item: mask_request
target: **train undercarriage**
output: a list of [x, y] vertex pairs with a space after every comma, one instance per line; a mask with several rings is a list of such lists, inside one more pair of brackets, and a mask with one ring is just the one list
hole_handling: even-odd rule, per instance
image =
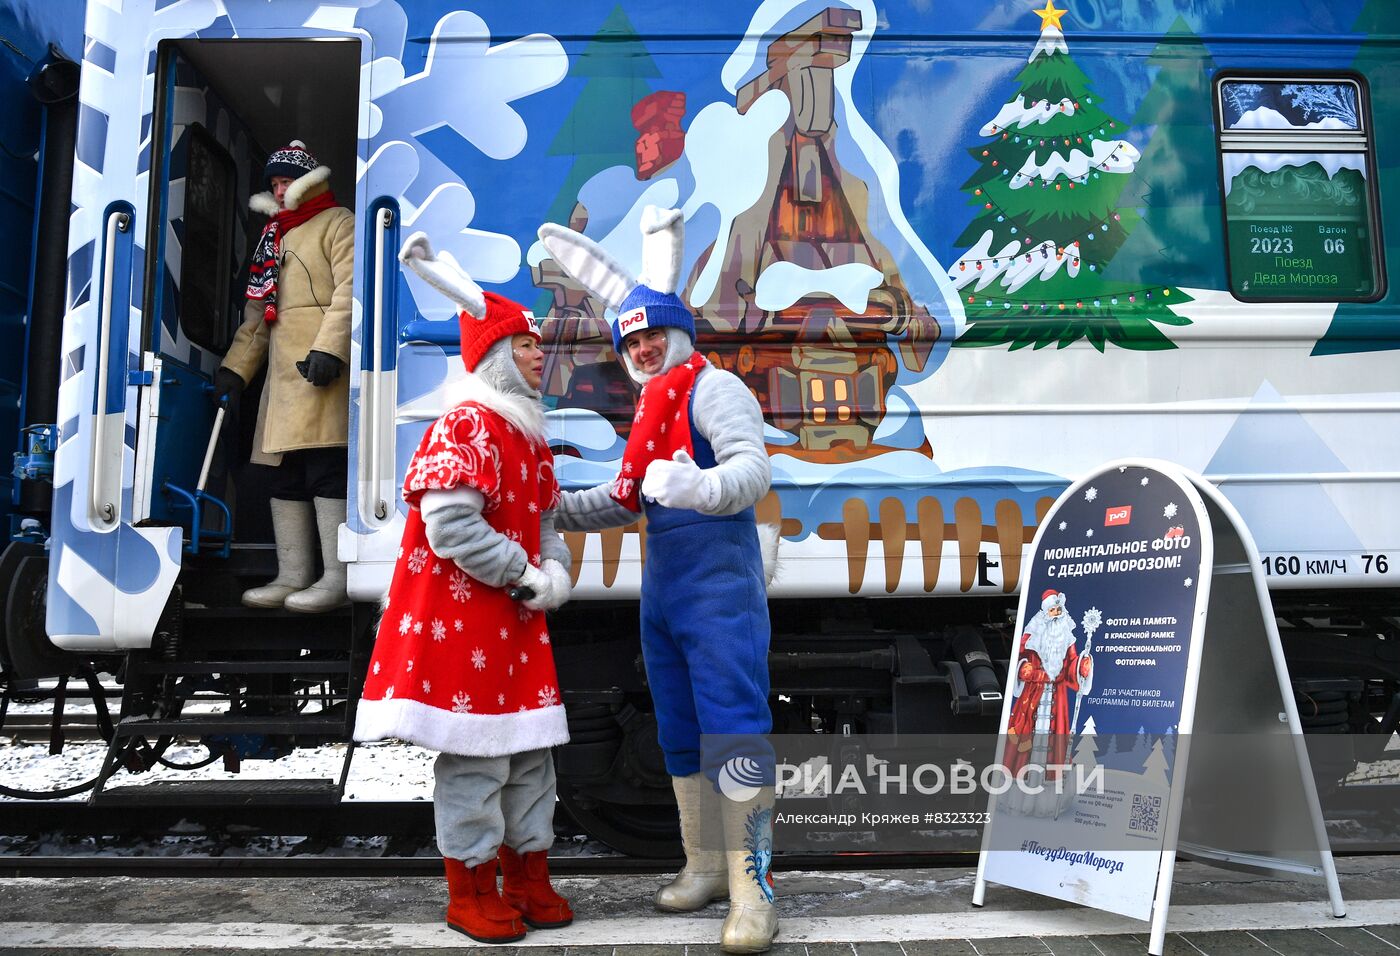
[[[347, 742], [377, 620], [375, 606], [362, 605], [315, 617], [241, 608], [240, 588], [271, 572], [271, 554], [250, 548], [217, 570], [194, 561], [175, 590], [151, 648], [89, 658], [53, 649], [42, 632], [46, 560], [41, 547], [17, 543], [0, 558], [10, 584], [5, 604], [1, 720], [12, 699], [48, 699], [53, 706], [53, 748], [62, 749], [62, 718], [72, 696], [92, 697], [108, 750], [100, 778], [86, 786], [92, 803], [139, 804], [160, 801], [229, 805], [333, 803], [341, 799], [354, 747], [346, 746], [338, 779], [179, 780], [134, 787], [124, 779], [164, 763], [173, 742], [198, 740], [208, 753], [190, 769], [217, 762], [234, 772], [247, 760], [274, 760], [300, 748]], [[770, 670], [775, 734], [992, 734], [1000, 714], [1015, 606], [1011, 598], [916, 599], [773, 601]], [[570, 724], [570, 743], [556, 750], [560, 800], [584, 832], [631, 856], [669, 856], [678, 852], [675, 806], [659, 746], [639, 645], [636, 606], [633, 602], [579, 602], [555, 613], [550, 627]], [[1274, 604], [1304, 732], [1333, 737], [1314, 759], [1314, 774], [1324, 789], [1380, 755], [1400, 724], [1400, 594], [1388, 591], [1275, 591]], [[120, 706], [108, 721], [101, 716], [114, 684], [120, 688]], [[8, 796], [49, 797], [12, 788]]]

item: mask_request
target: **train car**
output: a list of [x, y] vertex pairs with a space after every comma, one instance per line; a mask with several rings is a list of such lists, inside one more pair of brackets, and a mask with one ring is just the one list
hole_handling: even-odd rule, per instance
[[[1400, 12], [1390, 0], [1072, 1], [766, 0], [688, 6], [446, 0], [92, 0], [86, 6], [66, 250], [66, 296], [50, 370], [59, 376], [52, 476], [27, 475], [19, 487], [51, 486], [51, 508], [33, 508], [4, 623], [12, 655], [119, 664], [125, 697], [96, 801], [151, 800], [168, 794], [106, 778], [151, 766], [175, 737], [199, 736], [230, 765], [348, 736], [380, 596], [387, 588], [405, 518], [399, 487], [409, 457], [461, 375], [453, 307], [395, 261], [401, 239], [421, 229], [475, 277], [542, 315], [551, 438], [565, 487], [586, 487], [616, 474], [635, 396], [612, 351], [606, 307], [561, 270], [534, 237], [545, 220], [578, 228], [635, 271], [640, 266], [639, 215], [649, 203], [684, 212], [683, 289], [708, 360], [738, 374], [761, 401], [775, 480], [759, 518], [781, 526], [780, 572], [771, 589], [775, 729], [808, 732], [989, 730], [998, 712], [1017, 581], [1040, 517], [1070, 481], [1107, 459], [1141, 455], [1176, 462], [1218, 484], [1247, 522], [1264, 558], [1298, 693], [1315, 702], [1310, 729], [1388, 735], [1400, 720], [1400, 664], [1391, 652], [1400, 569], [1400, 297], [1390, 283], [1400, 162]], [[273, 567], [266, 491], [246, 466], [260, 384], [250, 386], [210, 458], [212, 376], [238, 324], [248, 256], [262, 220], [248, 211], [265, 156], [295, 137], [319, 155], [356, 223], [347, 510], [339, 540], [354, 609], [316, 617], [241, 608], [237, 594]], [[636, 603], [647, 534], [643, 525], [571, 536], [575, 597], [551, 625], [573, 740], [558, 752], [561, 798], [590, 833], [642, 853], [675, 828], [638, 649]], [[200, 800], [337, 800], [341, 780], [205, 785]]]

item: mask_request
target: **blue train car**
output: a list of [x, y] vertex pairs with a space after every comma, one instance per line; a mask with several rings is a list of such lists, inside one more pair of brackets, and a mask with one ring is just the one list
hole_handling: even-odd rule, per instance
[[[406, 514], [398, 489], [409, 456], [461, 377], [452, 307], [394, 261], [402, 237], [421, 229], [480, 281], [546, 315], [546, 390], [560, 479], [575, 488], [610, 478], [618, 467], [634, 396], [612, 353], [605, 306], [562, 271], [533, 236], [542, 221], [571, 224], [636, 270], [639, 214], [647, 204], [680, 208], [686, 221], [682, 282], [709, 360], [741, 376], [763, 405], [775, 481], [760, 518], [781, 525], [783, 570], [773, 587], [775, 709], [780, 727], [944, 730], [982, 728], [998, 709], [975, 692], [998, 682], [982, 659], [1006, 660], [1006, 616], [1036, 524], [1060, 489], [1104, 460], [1132, 455], [1173, 460], [1217, 482], [1249, 524], [1264, 557], [1301, 694], [1335, 694], [1351, 731], [1392, 731], [1400, 717], [1400, 670], [1383, 652], [1400, 580], [1400, 295], [1389, 280], [1396, 234], [1399, 10], [1387, 0], [1168, 0], [1159, 4], [777, 0], [672, 8], [655, 4], [471, 4], [458, 0], [127, 0], [87, 3], [72, 183], [50, 512], [45, 513], [46, 620], [10, 623], [10, 643], [42, 641], [79, 658], [127, 657], [130, 684], [109, 767], [142, 765], [140, 744], [196, 732], [216, 750], [272, 757], [294, 743], [345, 737], [378, 597], [386, 590]], [[266, 494], [244, 471], [257, 385], [212, 462], [207, 493], [195, 494], [215, 413], [208, 386], [238, 322], [246, 261], [261, 221], [247, 211], [265, 156], [296, 137], [321, 157], [356, 224], [348, 499], [339, 545], [357, 609], [311, 622], [236, 608], [238, 588], [271, 570]], [[634, 850], [665, 828], [666, 789], [637, 660], [635, 605], [646, 541], [643, 526], [572, 536], [576, 599], [558, 618], [557, 652], [576, 742], [560, 751], [561, 795], [596, 832]], [[231, 702], [224, 716], [179, 720], [184, 702], [212, 692]], [[277, 703], [314, 689], [316, 707]]]

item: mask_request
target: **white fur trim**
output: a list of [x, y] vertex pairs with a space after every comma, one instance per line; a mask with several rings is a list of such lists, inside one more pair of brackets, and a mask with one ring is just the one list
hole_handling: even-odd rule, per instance
[[538, 229], [538, 236], [551, 256], [564, 271], [616, 311], [638, 282], [628, 270], [614, 259], [594, 241], [570, 229], [547, 222]]
[[538, 441], [544, 441], [546, 436], [545, 410], [540, 401], [533, 398], [505, 393], [493, 387], [479, 376], [469, 372], [459, 380], [447, 386], [443, 391], [448, 410], [468, 401], [488, 407], [528, 436]]
[[780, 569], [780, 564], [778, 555], [781, 542], [780, 526], [776, 524], [769, 524], [761, 523], [756, 526], [758, 535], [764, 573], [765, 586], [770, 586], [777, 577]]
[[643, 235], [641, 284], [661, 293], [671, 294], [675, 292], [679, 280], [683, 247], [684, 220], [680, 209], [668, 209], [648, 205], [644, 210], [640, 220]]
[[299, 140], [293, 139], [289, 144], [289, 146], [301, 149], [306, 151], [306, 144]]
[[328, 181], [331, 175], [331, 171], [329, 167], [322, 165], [298, 178], [285, 190], [283, 203], [286, 209], [291, 210], [297, 209], [309, 190], [315, 186]]
[[482, 290], [448, 253], [436, 254], [426, 233], [418, 230], [406, 239], [399, 252], [399, 260], [433, 288], [476, 319], [482, 319], [486, 312], [486, 302]]
[[396, 738], [436, 751], [468, 756], [496, 757], [557, 746], [569, 742], [565, 709], [562, 704], [507, 714], [479, 714], [448, 711], [415, 700], [391, 699], [377, 701], [360, 700], [357, 711], [354, 739], [359, 742]]
[[281, 209], [272, 193], [266, 191], [251, 196], [249, 202], [249, 209], [270, 218], [276, 215]]

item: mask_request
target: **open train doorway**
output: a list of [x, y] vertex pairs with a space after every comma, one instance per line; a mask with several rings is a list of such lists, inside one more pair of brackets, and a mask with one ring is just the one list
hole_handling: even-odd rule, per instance
[[[358, 39], [182, 39], [160, 43], [153, 120], [143, 313], [143, 384], [132, 523], [184, 526], [188, 564], [201, 558], [197, 532], [231, 531], [230, 587], [239, 587], [275, 573], [267, 469], [251, 464], [260, 417], [288, 411], [263, 407], [266, 372], [256, 373], [227, 411], [222, 437], [211, 461], [204, 456], [215, 421], [214, 377], [244, 319], [250, 262], [268, 216], [250, 209], [250, 198], [269, 189], [263, 173], [269, 156], [297, 140], [330, 172], [328, 186], [336, 204], [356, 211], [356, 170], [361, 48]], [[190, 501], [204, 471], [206, 491], [228, 506], [227, 516], [204, 500]]]

